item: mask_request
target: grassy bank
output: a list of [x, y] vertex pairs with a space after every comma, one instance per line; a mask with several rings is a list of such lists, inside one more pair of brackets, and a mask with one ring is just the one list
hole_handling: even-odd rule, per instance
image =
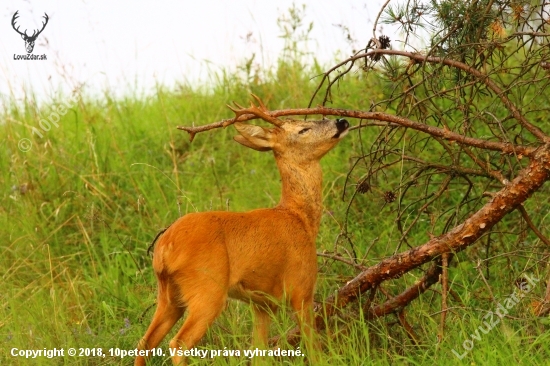
[[[75, 102], [64, 96], [38, 107], [30, 100], [14, 105], [3, 114], [0, 129], [0, 201], [0, 274], [0, 363], [4, 365], [49, 364], [129, 364], [132, 360], [109, 355], [109, 348], [134, 349], [152, 315], [156, 286], [146, 248], [159, 230], [187, 212], [211, 210], [243, 211], [277, 204], [281, 185], [272, 155], [243, 148], [232, 140], [233, 127], [199, 134], [193, 143], [175, 126], [210, 123], [233, 115], [224, 105], [231, 101], [246, 102], [250, 92], [257, 94], [273, 109], [306, 106], [315, 86], [309, 78], [320, 70], [302, 68], [299, 64], [283, 63], [274, 74], [256, 81], [221, 75], [217, 85], [207, 91], [185, 86], [170, 91], [161, 87], [150, 97], [115, 100], [107, 95], [100, 100], [83, 97]], [[474, 265], [483, 252], [476, 246], [459, 257], [449, 276], [459, 291], [449, 318], [444, 343], [435, 342], [439, 324], [437, 286], [407, 309], [408, 319], [419, 338], [416, 346], [393, 316], [373, 321], [365, 321], [359, 307], [352, 307], [332, 323], [331, 332], [322, 334], [324, 348], [323, 365], [378, 364], [496, 364], [513, 363], [544, 364], [550, 358], [548, 324], [531, 315], [530, 301], [543, 294], [545, 274], [534, 268], [531, 274], [542, 281], [534, 284], [532, 291], [509, 312], [512, 318], [501, 321], [488, 334], [476, 332], [486, 313], [495, 307]], [[354, 251], [370, 265], [394, 252], [399, 236], [391, 215], [393, 208], [378, 194], [362, 196], [350, 208], [349, 234], [354, 246], [336, 238], [343, 226], [351, 192], [342, 200], [345, 176], [361, 151], [361, 144], [369, 144], [375, 132], [352, 133], [323, 159], [325, 211], [318, 240], [318, 250]], [[251, 314], [248, 306], [232, 301], [200, 345], [201, 350], [250, 348]], [[386, 91], [382, 80], [364, 80], [359, 76], [348, 79], [334, 96], [334, 105], [344, 108], [361, 108], [366, 101], [379, 99]], [[358, 272], [344, 264], [320, 258], [317, 300], [322, 300]], [[101, 348], [107, 357], [69, 357], [30, 360], [11, 356], [11, 349], [71, 348]], [[505, 260], [494, 264], [491, 282], [497, 299], [503, 299], [514, 292], [513, 281], [526, 262]], [[272, 335], [285, 333], [295, 325], [289, 312], [281, 311], [273, 325]], [[246, 357], [218, 357], [213, 360], [194, 358], [195, 364], [248, 364]], [[386, 177], [380, 186], [398, 187], [400, 175]], [[472, 349], [461, 361], [451, 350], [463, 355], [465, 340], [472, 340]], [[527, 251], [537, 239], [526, 233], [521, 250]], [[60, 118], [46, 130], [44, 121], [56, 112]], [[304, 358], [281, 358], [285, 364], [305, 364]], [[507, 251], [511, 242], [503, 236], [501, 250]], [[167, 357], [158, 357], [154, 364], [169, 364]], [[424, 241], [428, 234], [419, 231], [417, 245]], [[447, 200], [461, 199], [459, 188]], [[409, 274], [405, 283], [412, 284], [418, 278]], [[279, 364], [282, 360], [266, 359], [268, 364]], [[503, 225], [513, 225], [513, 217]], [[389, 288], [396, 294], [401, 288]], [[167, 352], [167, 341], [161, 346]]]

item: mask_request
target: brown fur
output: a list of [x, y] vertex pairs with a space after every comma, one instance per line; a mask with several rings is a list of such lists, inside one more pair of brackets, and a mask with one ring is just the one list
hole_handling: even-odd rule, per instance
[[[227, 212], [207, 212], [187, 214], [175, 222], [162, 234], [154, 250], [153, 267], [158, 280], [157, 308], [151, 323], [138, 348], [142, 350], [155, 348], [187, 309], [189, 313], [182, 327], [170, 343], [170, 349], [192, 349], [223, 309], [228, 297], [250, 302], [255, 312], [253, 339], [258, 344], [267, 345], [270, 312], [275, 312], [280, 301], [287, 300], [295, 312], [308, 342], [312, 340], [312, 309], [317, 270], [316, 249], [315, 243], [322, 212], [322, 174], [319, 161], [347, 132], [348, 122], [322, 121], [286, 121], [280, 126], [270, 129], [243, 123], [234, 124], [239, 133], [234, 139], [245, 146], [261, 151], [273, 150], [283, 183], [281, 202], [276, 207], [268, 209], [259, 209], [243, 213]], [[172, 360], [175, 365], [185, 364], [186, 359], [176, 355]], [[145, 365], [145, 357], [137, 357], [135, 365]]]

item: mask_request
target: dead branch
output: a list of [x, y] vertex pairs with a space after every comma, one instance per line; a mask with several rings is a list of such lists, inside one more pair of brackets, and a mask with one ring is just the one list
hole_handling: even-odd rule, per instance
[[436, 261], [427, 271], [424, 276], [415, 283], [400, 294], [394, 297], [382, 304], [374, 307], [368, 312], [368, 317], [371, 318], [381, 317], [394, 312], [398, 311], [406, 306], [425, 292], [434, 284], [438, 282], [441, 271], [441, 267], [440, 262]]
[[[427, 243], [409, 250], [392, 256], [367, 269], [345, 285], [334, 295], [329, 297], [323, 304], [316, 307], [316, 325], [319, 330], [324, 329], [326, 319], [336, 314], [338, 310], [355, 300], [365, 292], [384, 281], [399, 278], [404, 274], [444, 253], [458, 253], [471, 245], [505, 216], [515, 209], [541, 187], [550, 177], [550, 144], [545, 144], [536, 151], [529, 165], [508, 185], [495, 194], [490, 201], [461, 224], [444, 234], [430, 239]], [[290, 339], [295, 336], [295, 332], [291, 332]]]
[[[330, 108], [319, 106], [314, 108], [288, 109], [265, 112], [268, 116], [277, 118], [282, 116], [311, 115], [335, 116], [362, 119], [383, 121], [392, 123], [426, 133], [432, 136], [438, 137], [464, 145], [500, 152], [507, 154], [516, 154], [530, 157], [537, 148], [532, 147], [485, 140], [466, 136], [444, 129], [413, 121], [409, 119], [402, 117], [380, 112], [370, 112], [362, 111]], [[191, 127], [179, 126], [176, 128], [188, 132], [193, 140], [196, 133], [227, 126], [236, 121], [241, 122], [247, 121], [259, 118], [258, 116], [250, 114], [245, 114], [236, 118], [226, 119], [210, 124], [197, 127]]]

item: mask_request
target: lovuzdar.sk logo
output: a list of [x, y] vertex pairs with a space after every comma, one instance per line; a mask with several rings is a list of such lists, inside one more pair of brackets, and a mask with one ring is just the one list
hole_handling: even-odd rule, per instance
[[21, 37], [24, 41], [27, 54], [25, 55], [18, 55], [14, 54], [14, 60], [46, 60], [47, 58], [45, 54], [41, 55], [34, 55], [32, 54], [37, 37], [42, 33], [48, 23], [49, 18], [46, 12], [43, 17], [46, 20], [42, 22], [42, 29], [38, 30], [38, 29], [33, 30], [32, 35], [27, 34], [27, 29], [23, 32], [20, 31], [20, 26], [16, 26], [16, 21], [19, 17], [18, 10], [13, 15], [11, 23], [13, 28]]

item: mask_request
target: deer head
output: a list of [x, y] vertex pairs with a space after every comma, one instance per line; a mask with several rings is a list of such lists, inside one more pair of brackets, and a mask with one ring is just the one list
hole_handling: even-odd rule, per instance
[[[235, 113], [236, 118], [227, 124], [233, 124], [240, 134], [234, 137], [235, 141], [254, 150], [263, 151], [273, 150], [277, 159], [285, 157], [297, 164], [308, 161], [319, 160], [331, 149], [336, 145], [339, 140], [348, 133], [349, 123], [344, 119], [312, 121], [282, 120], [272, 116], [263, 103], [256, 95], [252, 94], [258, 105], [251, 103], [250, 107], [246, 108], [235, 103], [236, 107], [227, 105]], [[238, 117], [246, 114], [252, 114], [275, 126], [274, 128], [267, 128], [235, 121]]]
[[47, 14], [44, 15], [45, 21], [43, 25], [41, 30], [34, 30], [32, 35], [30, 37], [27, 33], [27, 29], [23, 33], [19, 31], [19, 25], [16, 29], [16, 23], [15, 25], [16, 20], [19, 16], [17, 10], [12, 17], [12, 26], [16, 32], [20, 34], [22, 38], [25, 42], [26, 52], [28, 53], [32, 53], [34, 46], [36, 40], [38, 36], [44, 29], [48, 22], [49, 18]]

